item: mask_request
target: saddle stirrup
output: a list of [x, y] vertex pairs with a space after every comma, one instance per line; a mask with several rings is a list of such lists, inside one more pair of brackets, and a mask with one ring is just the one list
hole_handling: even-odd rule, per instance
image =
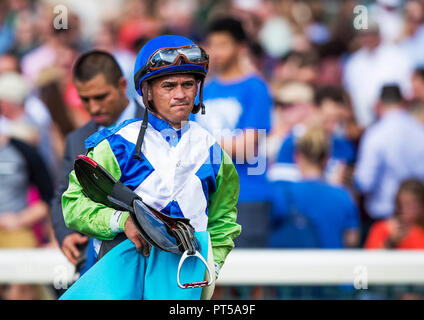
[[[179, 287], [183, 289], [203, 287], [212, 285], [214, 281], [214, 278], [208, 265], [206, 261], [203, 257], [198, 251], [194, 251], [194, 253], [193, 254], [189, 254], [189, 250], [186, 250], [181, 257], [179, 262], [177, 274], [177, 283]], [[196, 282], [191, 282], [183, 284], [181, 284], [180, 279], [180, 274], [181, 268], [185, 260], [190, 257], [196, 257], [200, 259], [206, 267], [209, 277], [210, 281], [204, 280]]]

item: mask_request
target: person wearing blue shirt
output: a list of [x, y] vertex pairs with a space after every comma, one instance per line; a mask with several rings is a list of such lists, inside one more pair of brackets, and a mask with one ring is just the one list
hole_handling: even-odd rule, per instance
[[[356, 155], [356, 151], [352, 142], [345, 137], [343, 125], [343, 109], [347, 107], [345, 94], [341, 88], [336, 86], [326, 86], [316, 89], [314, 100], [317, 110], [314, 118], [309, 120], [317, 120], [322, 126], [329, 137], [330, 149], [330, 153], [325, 170], [324, 176], [326, 180], [334, 184], [343, 184], [348, 173], [348, 168], [354, 163]], [[295, 163], [294, 151], [296, 142], [304, 133], [306, 128], [305, 124], [298, 124], [293, 128], [285, 139], [278, 153], [276, 160], [277, 165], [273, 168], [271, 180], [283, 180], [294, 181], [299, 178], [299, 169]]]
[[214, 76], [204, 85], [203, 99], [206, 109], [205, 114], [197, 114], [195, 120], [214, 135], [219, 141], [224, 150], [232, 156], [240, 181], [240, 191], [238, 207], [238, 223], [243, 226], [243, 231], [240, 237], [236, 239], [236, 247], [265, 247], [269, 225], [269, 199], [267, 183], [265, 176], [266, 170], [266, 159], [264, 149], [264, 141], [267, 133], [270, 129], [271, 123], [270, 119], [272, 99], [266, 83], [260, 76], [244, 68], [241, 64], [241, 60], [245, 58], [246, 36], [240, 22], [232, 18], [219, 18], [210, 24], [207, 35], [208, 51], [210, 55], [211, 67], [215, 72]]
[[[300, 181], [296, 182], [279, 181], [272, 183], [273, 192], [272, 203], [272, 231], [269, 238], [269, 247], [302, 248], [315, 248], [338, 249], [357, 246], [359, 242], [359, 214], [358, 209], [349, 193], [345, 188], [331, 185], [322, 178], [328, 157], [330, 145], [325, 132], [319, 127], [309, 129], [298, 141], [295, 148], [295, 161], [299, 168], [301, 175]], [[301, 226], [297, 223], [302, 220]]]

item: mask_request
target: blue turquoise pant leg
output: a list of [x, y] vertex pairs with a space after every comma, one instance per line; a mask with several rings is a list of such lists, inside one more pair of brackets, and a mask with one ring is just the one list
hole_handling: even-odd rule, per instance
[[[137, 252], [133, 243], [129, 240], [125, 240], [108, 253], [79, 279], [61, 296], [59, 300], [139, 300], [144, 299], [165, 300], [199, 300], [202, 288], [184, 289], [179, 288], [177, 284], [177, 274], [178, 264], [181, 256], [152, 248], [150, 256], [146, 258]], [[183, 266], [180, 277], [181, 283], [200, 281], [204, 279], [205, 267], [198, 258], [188, 258]], [[201, 253], [206, 261], [208, 252], [208, 232], [196, 232], [196, 236], [201, 244]]]
[[74, 283], [59, 299], [62, 300], [139, 300], [143, 297], [144, 281], [144, 276], [146, 264], [146, 260], [142, 255], [137, 253], [134, 245], [130, 240], [126, 240], [117, 246], [107, 254]]
[[[178, 266], [181, 256], [179, 255], [159, 250], [153, 248], [148, 260], [145, 275], [145, 282], [144, 295], [143, 299], [148, 300], [200, 300], [202, 288], [181, 289], [177, 283], [177, 276]], [[186, 259], [181, 269], [180, 278], [181, 283], [200, 281], [204, 280], [206, 268], [199, 258], [193, 257]], [[196, 232], [196, 237], [202, 246], [200, 252], [207, 261], [208, 251], [208, 232]]]

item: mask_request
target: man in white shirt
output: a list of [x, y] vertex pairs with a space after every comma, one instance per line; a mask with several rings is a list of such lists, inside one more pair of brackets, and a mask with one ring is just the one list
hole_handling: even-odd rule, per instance
[[399, 87], [395, 85], [386, 85], [381, 92], [381, 118], [373, 125], [367, 129], [360, 143], [358, 158], [354, 176], [354, 181], [358, 190], [365, 195], [365, 207], [368, 214], [373, 220], [388, 218], [392, 215], [395, 207], [395, 196], [399, 185], [404, 179], [414, 177], [424, 180], [424, 127], [410, 114], [403, 108], [401, 95]]
[[378, 100], [380, 91], [384, 84], [389, 83], [398, 83], [404, 96], [409, 96], [411, 91], [411, 77], [413, 70], [412, 64], [406, 53], [399, 47], [391, 43], [382, 42], [378, 27], [375, 23], [370, 22], [368, 30], [361, 30], [358, 34], [358, 38], [361, 48], [350, 56], [344, 68], [343, 77], [344, 85], [351, 97], [354, 109], [355, 115], [359, 124], [364, 127], [369, 126], [375, 119], [375, 105]]

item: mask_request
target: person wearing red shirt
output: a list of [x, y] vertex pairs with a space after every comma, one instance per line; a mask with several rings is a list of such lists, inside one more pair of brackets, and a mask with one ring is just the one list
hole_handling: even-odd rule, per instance
[[396, 207], [394, 217], [389, 219], [375, 222], [370, 231], [364, 246], [367, 249], [424, 249], [424, 183], [417, 179], [406, 179], [400, 186], [396, 198]]

